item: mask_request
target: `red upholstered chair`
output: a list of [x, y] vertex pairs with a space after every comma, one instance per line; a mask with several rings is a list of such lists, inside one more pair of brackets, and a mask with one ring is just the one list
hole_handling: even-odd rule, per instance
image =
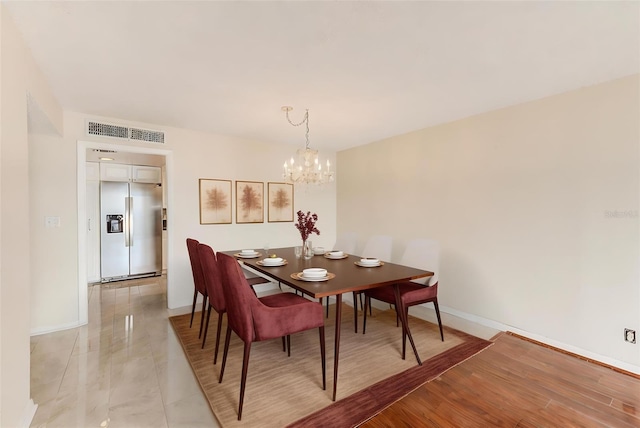
[[219, 252], [217, 256], [225, 285], [223, 289], [227, 305], [227, 313], [228, 319], [222, 365], [219, 382], [222, 382], [229, 346], [230, 338], [232, 329], [244, 343], [244, 350], [238, 413], [238, 420], [241, 420], [250, 351], [253, 342], [282, 337], [314, 328], [318, 328], [319, 332], [322, 370], [322, 387], [326, 389], [325, 341], [323, 311], [321, 305], [291, 293], [283, 293], [272, 295], [268, 306], [251, 292], [240, 266], [234, 258]]
[[[414, 239], [408, 243], [402, 259], [401, 264], [434, 272], [433, 276], [426, 279], [425, 283], [410, 281], [399, 283], [400, 301], [396, 310], [398, 314], [403, 313], [408, 321], [408, 307], [416, 305], [433, 302], [437, 318], [442, 342], [444, 341], [442, 325], [437, 298], [439, 261], [439, 246], [437, 241], [429, 239]], [[363, 326], [363, 335], [366, 330], [367, 308], [370, 304], [371, 298], [391, 304], [396, 304], [395, 294], [393, 284], [365, 291], [365, 304]], [[406, 341], [406, 335], [403, 329], [403, 345], [402, 358], [405, 359]], [[410, 334], [408, 323], [406, 331]]]
[[217, 363], [219, 344], [223, 315], [226, 311], [226, 305], [223, 291], [223, 287], [221, 275], [216, 256], [212, 248], [205, 244], [198, 244], [198, 251], [200, 259], [209, 302], [206, 319], [202, 347], [204, 348], [206, 340], [212, 307], [218, 314], [218, 320], [216, 338], [216, 342], [214, 354], [214, 364]]
[[[226, 311], [226, 304], [223, 289], [223, 282], [219, 265], [214, 251], [210, 246], [200, 243], [197, 247], [207, 294], [208, 304], [202, 345], [201, 348], [205, 347], [212, 307], [218, 314], [218, 318], [216, 338], [216, 343], [214, 353], [214, 364], [216, 364], [219, 347], [219, 342], [223, 315]], [[278, 304], [278, 299], [271, 296], [266, 296], [259, 299], [266, 305]], [[283, 336], [283, 351], [287, 351], [287, 343], [290, 356], [290, 341], [286, 342]]]
[[204, 325], [204, 316], [207, 299], [207, 293], [198, 252], [198, 247], [199, 241], [187, 237], [186, 242], [191, 265], [194, 284], [194, 293], [190, 325], [191, 328], [193, 322], [198, 294], [203, 295], [202, 312], [199, 334], [199, 338], [201, 337], [203, 325]]

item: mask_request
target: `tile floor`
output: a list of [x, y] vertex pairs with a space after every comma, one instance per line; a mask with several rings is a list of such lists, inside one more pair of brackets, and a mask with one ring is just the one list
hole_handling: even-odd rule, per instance
[[[89, 287], [89, 323], [85, 326], [31, 338], [31, 395], [38, 408], [30, 427], [99, 427], [103, 428], [130, 427], [140, 428], [147, 427], [215, 427], [219, 426], [204, 397], [168, 320], [169, 316], [191, 312], [190, 306], [174, 310], [167, 309], [165, 277], [129, 281], [125, 283], [97, 284]], [[487, 340], [498, 331], [443, 313], [443, 323]], [[436, 323], [434, 312], [420, 307], [412, 309], [412, 314]], [[276, 289], [258, 294], [276, 293]]]
[[166, 283], [162, 277], [136, 281], [136, 285], [120, 288], [118, 283], [89, 286], [89, 324], [83, 327], [31, 337], [31, 395], [38, 408], [31, 427], [218, 427], [217, 422], [204, 397], [168, 320], [168, 316], [190, 312], [190, 306], [173, 311], [166, 309]]

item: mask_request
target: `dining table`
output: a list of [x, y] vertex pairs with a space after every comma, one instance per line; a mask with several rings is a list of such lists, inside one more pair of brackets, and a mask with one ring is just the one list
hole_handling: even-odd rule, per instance
[[[317, 254], [310, 258], [296, 257], [294, 247], [271, 248], [268, 253], [258, 250], [253, 254], [243, 254], [241, 250], [222, 252], [236, 257], [240, 263], [280, 283], [288, 286], [312, 298], [319, 299], [335, 296], [336, 302], [335, 329], [334, 364], [333, 389], [332, 400], [336, 401], [338, 373], [340, 333], [342, 313], [342, 294], [353, 293], [388, 285], [395, 285], [396, 301], [399, 301], [399, 290], [396, 283], [432, 276], [433, 272], [384, 261], [375, 266], [365, 267], [359, 265], [362, 257], [351, 254], [345, 254], [341, 257], [332, 256], [330, 252]], [[307, 268], [322, 268], [327, 270], [327, 276], [319, 280], [306, 279], [300, 274]], [[398, 315], [402, 323], [402, 327], [409, 340], [417, 360], [421, 364], [414, 342], [409, 329], [404, 311], [399, 311]], [[284, 259], [282, 265], [268, 266], [263, 263], [263, 259], [274, 256]], [[354, 301], [354, 321], [357, 321], [357, 309]]]

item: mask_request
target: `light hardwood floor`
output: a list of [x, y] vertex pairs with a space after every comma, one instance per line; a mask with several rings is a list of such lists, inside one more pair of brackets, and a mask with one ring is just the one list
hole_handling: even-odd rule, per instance
[[507, 334], [501, 334], [492, 346], [415, 391], [363, 425], [364, 428], [395, 427], [581, 427], [640, 427], [640, 379], [574, 357]]

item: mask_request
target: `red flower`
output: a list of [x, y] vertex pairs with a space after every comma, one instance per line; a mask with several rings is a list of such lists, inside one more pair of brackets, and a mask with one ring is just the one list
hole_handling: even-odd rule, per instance
[[311, 234], [315, 233], [320, 236], [320, 231], [314, 226], [318, 218], [317, 214], [311, 214], [309, 210], [305, 215], [300, 209], [297, 213], [298, 218], [298, 222], [294, 225], [299, 231], [301, 235], [303, 241], [306, 241]]

